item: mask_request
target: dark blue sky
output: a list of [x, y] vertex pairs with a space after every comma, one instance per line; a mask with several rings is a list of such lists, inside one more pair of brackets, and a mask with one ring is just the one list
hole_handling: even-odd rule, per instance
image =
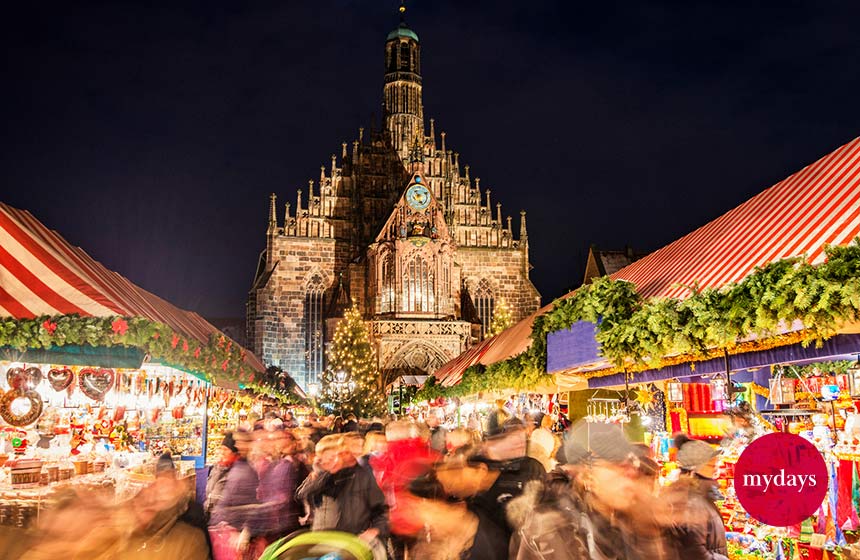
[[[856, 2], [622, 2], [418, 1], [411, 4], [407, 20], [422, 40], [425, 110], [447, 134], [448, 142], [510, 215], [527, 208], [535, 283], [547, 302], [580, 282], [588, 245], [654, 251], [860, 134], [860, 5]], [[212, 2], [19, 3], [4, 7], [1, 152], [2, 201], [28, 210], [109, 267], [176, 304], [211, 316], [240, 316], [264, 238], [269, 192], [289, 198], [365, 126], [381, 104], [383, 42], [386, 32], [397, 25], [396, 1]]]

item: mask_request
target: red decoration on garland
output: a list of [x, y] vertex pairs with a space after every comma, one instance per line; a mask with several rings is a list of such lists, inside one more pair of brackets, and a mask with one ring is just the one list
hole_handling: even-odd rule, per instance
[[225, 359], [222, 363], [221, 365], [221, 369], [226, 372], [227, 370], [228, 364], [228, 360]]
[[51, 335], [53, 335], [57, 328], [57, 323], [53, 322], [50, 321], [50, 320], [46, 320], [42, 323], [42, 327]]
[[111, 326], [112, 330], [115, 334], [124, 335], [128, 332], [128, 324], [123, 318], [118, 318], [112, 322]]
[[194, 353], [194, 357], [199, 359], [200, 357], [201, 352], [201, 348], [199, 347], [198, 346]]
[[174, 350], [177, 346], [180, 340], [180, 338], [177, 334], [173, 334], [171, 345]]
[[152, 338], [156, 340], [157, 340], [161, 337], [160, 336], [159, 332], [155, 331], [157, 332], [154, 332]]
[[182, 345], [183, 352], [188, 352], [189, 348], [188, 343], [186, 340], [183, 340], [183, 347]]

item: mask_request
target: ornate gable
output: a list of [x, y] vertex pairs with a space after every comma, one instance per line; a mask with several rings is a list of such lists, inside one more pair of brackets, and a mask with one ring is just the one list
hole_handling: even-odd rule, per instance
[[393, 242], [397, 240], [409, 242], [418, 247], [434, 242], [451, 243], [451, 237], [444, 216], [444, 209], [433, 193], [432, 189], [421, 173], [414, 173], [408, 182], [407, 186], [396, 203], [390, 216], [375, 239], [376, 243]]
[[443, 208], [419, 171], [412, 175], [388, 219], [374, 241], [368, 248], [369, 290], [374, 300], [373, 314], [394, 317], [437, 318], [452, 318], [456, 316], [456, 296], [459, 284], [459, 276], [454, 265], [454, 246], [445, 221]]

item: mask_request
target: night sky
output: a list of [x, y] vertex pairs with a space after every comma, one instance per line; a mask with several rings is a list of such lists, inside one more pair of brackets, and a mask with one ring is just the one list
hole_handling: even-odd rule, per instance
[[[534, 282], [547, 301], [580, 284], [589, 245], [652, 251], [696, 228], [860, 134], [860, 2], [660, 2], [420, 1], [412, 2], [406, 19], [422, 40], [425, 115], [447, 133], [448, 145], [516, 219], [521, 208], [527, 209]], [[265, 237], [269, 192], [279, 194], [279, 210], [348, 141], [380, 111], [385, 33], [397, 26], [396, 0], [210, 2], [20, 2], [4, 7], [1, 153], [2, 201], [24, 208], [109, 267], [177, 305], [211, 317], [240, 317]]]

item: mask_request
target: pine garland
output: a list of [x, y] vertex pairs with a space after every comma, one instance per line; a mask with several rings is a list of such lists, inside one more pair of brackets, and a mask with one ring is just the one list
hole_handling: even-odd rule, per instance
[[[417, 397], [461, 396], [494, 389], [533, 387], [553, 379], [546, 373], [546, 338], [549, 333], [569, 328], [578, 321], [590, 321], [597, 325], [596, 337], [602, 355], [612, 364], [609, 368], [583, 375], [587, 377], [610, 375], [625, 370], [629, 372], [703, 360], [722, 355], [723, 350], [742, 352], [796, 343], [817, 344], [836, 333], [842, 323], [860, 320], [860, 237], [847, 246], [825, 246], [826, 262], [816, 266], [799, 257], [775, 261], [755, 270], [739, 282], [715, 290], [689, 286], [690, 294], [687, 299], [664, 298], [644, 299], [630, 282], [602, 277], [565, 298], [556, 300], [552, 310], [533, 321], [531, 346], [521, 354], [489, 366], [477, 366], [467, 369], [458, 385], [442, 389], [431, 376]], [[798, 332], [777, 334], [780, 325], [790, 325], [800, 321], [805, 328]]]
[[228, 380], [241, 384], [252, 384], [258, 382], [261, 375], [245, 364], [245, 350], [222, 334], [213, 333], [206, 344], [185, 336], [165, 324], [138, 317], [82, 317], [78, 315], [62, 315], [58, 316], [44, 316], [32, 319], [0, 318], [0, 346], [22, 351], [29, 349], [47, 349], [66, 346], [121, 347], [134, 347], [146, 352], [155, 360], [181, 369], [209, 382], [216, 378]]

